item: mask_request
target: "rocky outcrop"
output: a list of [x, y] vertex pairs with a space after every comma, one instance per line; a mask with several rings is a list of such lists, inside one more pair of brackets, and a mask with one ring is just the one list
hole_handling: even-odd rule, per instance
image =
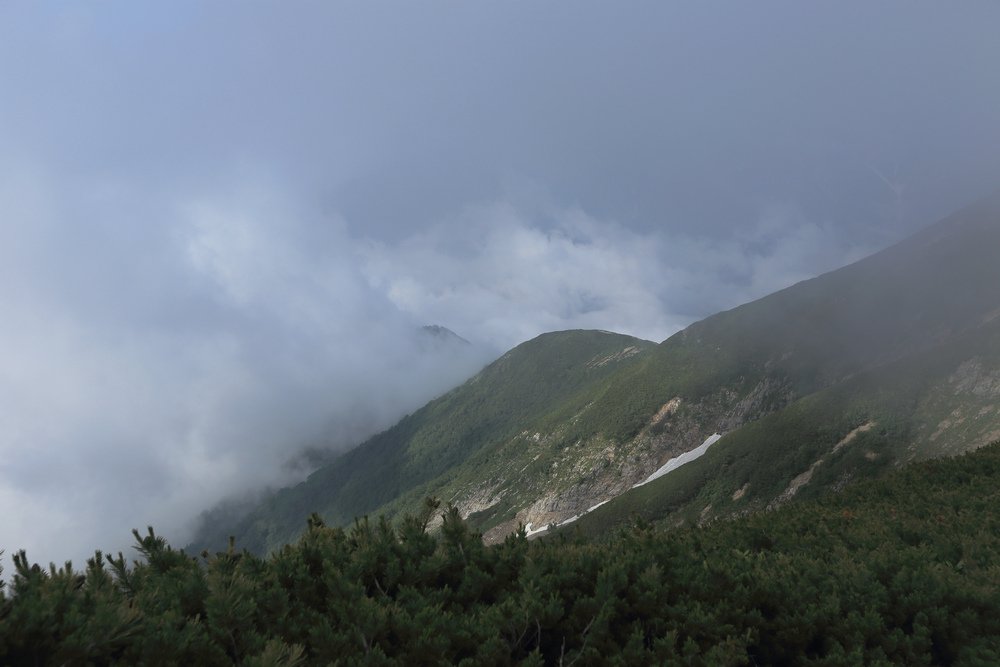
[[631, 442], [607, 445], [595, 456], [582, 458], [568, 452], [565, 459], [557, 463], [571, 467], [576, 481], [567, 487], [546, 489], [523, 507], [514, 518], [491, 529], [484, 536], [487, 542], [496, 542], [517, 528], [518, 524], [531, 524], [535, 529], [552, 524], [558, 524], [584, 514], [595, 506], [619, 495], [646, 479], [668, 461], [701, 445], [710, 434], [730, 431], [788, 404], [794, 398], [789, 384], [775, 377], [764, 377], [748, 390], [739, 391], [743, 380], [733, 386], [725, 387], [696, 401], [689, 401], [679, 396], [671, 397], [654, 413], [649, 422]]
[[984, 364], [983, 360], [977, 357], [962, 363], [949, 379], [957, 393], [967, 393], [982, 398], [995, 398], [1000, 397], [1000, 369], [991, 368]]

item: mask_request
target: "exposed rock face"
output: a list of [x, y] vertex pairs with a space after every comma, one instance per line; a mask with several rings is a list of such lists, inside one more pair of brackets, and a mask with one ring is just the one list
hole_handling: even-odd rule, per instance
[[622, 494], [657, 470], [669, 460], [701, 445], [708, 435], [730, 431], [788, 404], [794, 398], [789, 384], [773, 377], [766, 377], [742, 393], [735, 387], [725, 387], [696, 401], [688, 401], [679, 396], [672, 397], [661, 406], [633, 441], [605, 447], [600, 456], [574, 460], [570, 453], [562, 463], [572, 466], [576, 481], [567, 488], [547, 490], [516, 514], [515, 518], [493, 528], [484, 535], [486, 542], [496, 542], [517, 528], [518, 524], [531, 524], [535, 528], [562, 522], [585, 513], [594, 506]]
[[495, 484], [490, 486], [484, 487], [459, 501], [456, 505], [462, 515], [467, 516], [474, 513], [483, 511], [492, 507], [501, 501], [504, 494]]
[[682, 401], [680, 397], [674, 397], [662, 406], [653, 417], [647, 430], [651, 427], [660, 425], [666, 418], [675, 413], [680, 406]]
[[679, 398], [671, 399], [654, 417], [634, 441], [625, 446], [634, 462], [636, 476], [629, 481], [629, 486], [645, 478], [669, 460], [698, 446], [712, 433], [726, 433], [739, 427], [789, 403], [792, 398], [792, 391], [788, 384], [771, 377], [765, 377], [742, 396], [736, 388], [726, 387], [696, 402], [685, 402]]
[[837, 452], [845, 446], [849, 444], [861, 434], [870, 431], [875, 425], [875, 421], [868, 421], [852, 430], [837, 443], [833, 448], [833, 452]]
[[928, 417], [918, 426], [913, 442], [908, 448], [908, 460], [931, 456], [952, 455], [971, 450], [995, 441], [1000, 435], [1000, 369], [993, 359], [975, 356], [959, 364], [943, 384], [930, 394], [921, 406], [921, 412]]
[[605, 366], [605, 365], [627, 359], [640, 353], [641, 349], [636, 346], [627, 346], [620, 351], [610, 355], [596, 357], [586, 364], [588, 368], [593, 368]]
[[961, 364], [949, 380], [954, 386], [956, 392], [963, 393], [969, 393], [981, 398], [995, 398], [1000, 397], [1000, 369], [987, 368], [980, 358], [973, 358]]
[[770, 412], [783, 407], [790, 403], [793, 397], [793, 392], [787, 382], [768, 376], [763, 379], [747, 394], [736, 403], [717, 426], [715, 430], [720, 433], [731, 431]]

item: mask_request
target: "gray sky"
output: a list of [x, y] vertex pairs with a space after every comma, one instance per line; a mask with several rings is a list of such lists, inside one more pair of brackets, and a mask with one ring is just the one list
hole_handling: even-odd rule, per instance
[[[0, 421], [0, 548], [54, 561], [128, 543], [128, 529], [152, 523], [181, 544], [195, 514], [224, 497], [295, 479], [285, 462], [305, 445], [344, 446], [385, 425], [466, 376], [492, 355], [546, 330], [593, 326], [660, 340], [692, 321], [861, 257], [996, 187], [1000, 153], [1000, 7], [997, 3], [607, 2], [322, 2], [20, 3], [0, 3]], [[428, 322], [448, 326], [475, 344], [461, 355], [429, 345], [414, 333]]]

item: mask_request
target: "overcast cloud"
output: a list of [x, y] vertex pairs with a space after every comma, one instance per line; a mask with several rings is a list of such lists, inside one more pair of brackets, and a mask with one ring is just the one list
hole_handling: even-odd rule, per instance
[[[291, 481], [305, 472], [289, 464], [306, 447], [346, 448], [470, 375], [495, 354], [547, 330], [581, 327], [607, 329], [659, 340], [695, 320], [859, 258], [996, 187], [1000, 153], [999, 4], [988, 2], [950, 5], [902, 1], [878, 3], [261, 3], [0, 3], [0, 508], [0, 549], [28, 548], [31, 558], [58, 561], [128, 544], [128, 529], [153, 523], [175, 543], [183, 543], [197, 514], [224, 498]], [[424, 324], [443, 324], [473, 342], [469, 347], [443, 347], [419, 332]]]

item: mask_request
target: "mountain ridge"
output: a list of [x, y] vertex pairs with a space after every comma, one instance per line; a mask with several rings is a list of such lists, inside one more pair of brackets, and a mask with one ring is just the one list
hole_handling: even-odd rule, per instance
[[[917, 407], [878, 402], [882, 426], [854, 437], [876, 448], [877, 464], [855, 456], [841, 466], [845, 475], [869, 476], [910, 459], [957, 451], [977, 440], [931, 438], [949, 417], [936, 414], [948, 404], [947, 379], [964, 367], [968, 383], [990, 383], [1000, 364], [993, 351], [1000, 314], [1000, 262], [994, 261], [1000, 246], [1000, 209], [992, 198], [967, 208], [897, 244], [847, 266], [701, 320], [656, 345], [615, 337], [602, 358], [586, 346], [613, 334], [597, 332], [548, 333], [505, 354], [488, 368], [523, 365], [505, 391], [519, 399], [498, 414], [490, 400], [468, 403], [455, 396], [474, 395], [475, 378], [448, 394], [467, 411], [434, 413], [435, 419], [468, 422], [469, 431], [460, 440], [409, 442], [412, 415], [397, 424], [395, 450], [375, 438], [314, 475], [306, 484], [283, 492], [286, 505], [261, 506], [235, 534], [249, 549], [270, 550], [295, 536], [279, 527], [318, 509], [332, 523], [344, 523], [363, 513], [384, 512], [392, 516], [412, 509], [428, 494], [453, 503], [492, 542], [525, 524], [542, 526], [567, 520], [595, 505], [630, 495], [669, 494], [700, 479], [697, 492], [685, 496], [692, 504], [713, 480], [727, 479], [723, 470], [709, 470], [736, 440], [747, 438], [768, 452], [772, 439], [783, 463], [772, 482], [763, 483], [770, 473], [754, 465], [747, 498], [765, 507], [787, 493], [790, 484], [817, 461], [820, 453], [872, 419], [858, 404], [838, 397], [855, 378], [878, 398], [906, 379], [892, 375], [892, 365], [925, 356], [947, 360], [924, 391], [912, 390]], [[695, 448], [714, 432], [725, 435], [707, 454], [639, 490], [630, 490], [669, 460]], [[368, 477], [391, 489], [365, 503], [349, 502], [331, 511], [330, 498], [366, 492], [352, 471], [358, 464], [373, 472]], [[399, 477], [399, 469], [379, 462], [402, 451], [412, 454], [406, 465], [434, 462], [433, 471], [417, 478]], [[728, 504], [673, 507], [670, 520], [707, 521]], [[815, 478], [799, 484], [805, 494], [840, 484], [818, 463]], [[547, 342], [547, 355], [564, 355], [565, 366], [557, 369], [525, 351]], [[588, 380], [557, 387], [548, 373], [578, 373]], [[598, 515], [623, 519], [612, 501], [580, 525], [597, 522]], [[977, 418], [988, 434], [1000, 416], [992, 411]], [[870, 388], [864, 378], [878, 376], [885, 368], [886, 389]], [[897, 446], [903, 437], [913, 437], [920, 448], [911, 452]], [[801, 417], [825, 415], [811, 431]], [[895, 419], [907, 427], [885, 430], [884, 423]], [[837, 461], [856, 448], [843, 448]], [[993, 401], [991, 384], [984, 400]], [[536, 392], [538, 382], [550, 391]]]
[[[301, 485], [279, 491], [262, 502], [258, 509], [226, 528], [251, 550], [266, 551], [295, 538], [302, 526], [284, 521], [285, 516], [319, 511], [332, 523], [347, 523], [360, 515], [383, 508], [403, 494], [412, 493], [418, 503], [422, 500], [425, 484], [479, 453], [497, 433], [512, 436], [541, 411], [572, 411], [575, 394], [635, 359], [656, 344], [621, 334], [576, 330], [543, 334], [512, 349], [463, 384], [400, 420], [395, 426], [376, 435], [311, 474]], [[215, 526], [204, 526], [190, 548], [218, 548], [221, 543]], [[563, 344], [571, 338], [573, 345]]]

